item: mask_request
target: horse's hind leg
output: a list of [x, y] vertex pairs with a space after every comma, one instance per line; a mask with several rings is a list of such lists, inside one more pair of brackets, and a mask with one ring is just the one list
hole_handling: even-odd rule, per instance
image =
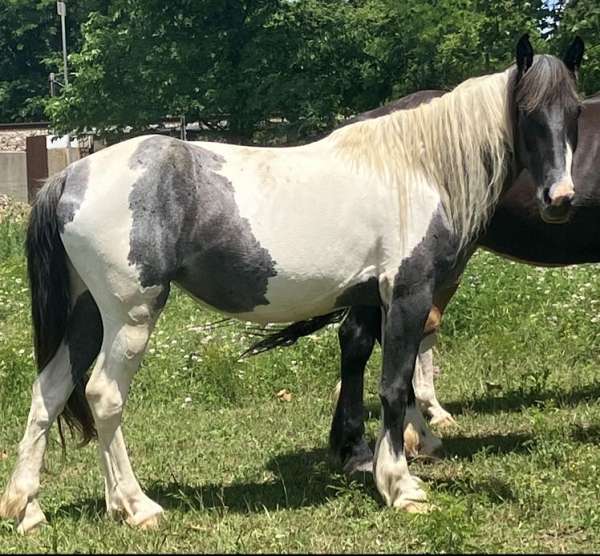
[[73, 291], [74, 305], [67, 326], [66, 334], [56, 353], [35, 380], [32, 389], [32, 401], [25, 432], [19, 445], [17, 463], [8, 485], [0, 501], [0, 517], [16, 519], [18, 532], [25, 533], [46, 521], [37, 499], [40, 483], [40, 475], [50, 427], [63, 408], [74, 388], [76, 382], [80, 381], [98, 353], [101, 336], [101, 324], [97, 310], [89, 292], [80, 291], [78, 295]]
[[[345, 473], [349, 474], [359, 471], [371, 471], [373, 455], [364, 438], [364, 416], [363, 391], [365, 367], [373, 349], [375, 341], [379, 341], [381, 333], [381, 311], [379, 307], [358, 306], [352, 307], [339, 329], [338, 333], [341, 353], [341, 379], [336, 388], [336, 408], [330, 432], [330, 448], [333, 456], [341, 462]], [[433, 455], [442, 445], [442, 440], [432, 434], [421, 412], [418, 407], [410, 406], [407, 410], [405, 428], [405, 444], [407, 456], [415, 458], [419, 455]], [[430, 366], [424, 367], [432, 358], [427, 359], [432, 339], [428, 335], [421, 343], [420, 354], [417, 360], [413, 384], [417, 400], [421, 402], [420, 396], [429, 395], [429, 378]]]
[[333, 455], [341, 462], [345, 473], [350, 474], [359, 471], [371, 471], [373, 455], [364, 437], [364, 417], [363, 388], [365, 367], [373, 349], [375, 341], [380, 335], [380, 307], [353, 306], [338, 331], [341, 354], [341, 386], [330, 433], [330, 448]]
[[121, 420], [131, 381], [139, 366], [155, 323], [166, 298], [164, 289], [159, 287], [149, 294], [138, 294], [134, 299], [115, 308], [114, 302], [103, 303], [99, 301], [104, 327], [104, 337], [99, 355], [86, 388], [86, 395], [93, 413], [98, 433], [98, 448], [105, 475], [105, 490], [108, 513], [122, 515], [130, 525], [146, 527], [155, 525], [163, 509], [144, 494], [134, 474], [127, 453], [121, 427]]
[[73, 388], [67, 347], [63, 342], [58, 351], [34, 382], [32, 389], [32, 401], [25, 433], [19, 445], [16, 465], [7, 487], [0, 501], [0, 517], [15, 519], [19, 533], [26, 533], [46, 521], [37, 499], [40, 485], [40, 475], [50, 427], [62, 409]]

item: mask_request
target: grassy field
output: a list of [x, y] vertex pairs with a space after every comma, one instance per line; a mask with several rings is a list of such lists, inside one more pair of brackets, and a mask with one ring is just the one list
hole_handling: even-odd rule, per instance
[[[443, 432], [445, 451], [435, 463], [415, 461], [411, 469], [427, 481], [435, 510], [427, 515], [408, 515], [384, 508], [370, 476], [348, 481], [329, 460], [327, 451], [332, 389], [337, 379], [339, 357], [335, 329], [328, 329], [288, 349], [238, 362], [238, 354], [250, 344], [243, 324], [208, 330], [201, 326], [220, 318], [199, 308], [177, 290], [172, 294], [131, 392], [123, 423], [133, 465], [144, 489], [167, 509], [168, 517], [157, 531], [141, 532], [105, 517], [102, 479], [94, 445], [79, 450], [71, 440], [64, 456], [53, 430], [40, 499], [50, 524], [30, 537], [19, 537], [7, 521], [0, 522], [0, 552], [332, 552], [580, 552], [600, 551], [600, 406], [599, 331], [600, 275], [592, 265], [561, 269], [536, 269], [508, 262], [481, 251], [471, 261], [463, 285], [446, 314], [436, 358], [443, 370], [437, 384], [440, 400], [456, 417], [461, 427]], [[27, 284], [21, 247], [22, 227], [14, 217], [0, 222], [0, 485], [3, 489], [13, 465], [30, 403], [30, 386], [35, 375], [31, 343]], [[369, 437], [373, 440], [380, 425], [377, 386], [381, 354], [377, 350], [369, 364], [366, 396]], [[292, 393], [291, 402], [280, 401], [275, 394], [285, 387]]]

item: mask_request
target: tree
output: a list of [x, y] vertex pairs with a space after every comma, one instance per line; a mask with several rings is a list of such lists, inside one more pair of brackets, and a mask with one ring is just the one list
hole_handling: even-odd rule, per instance
[[585, 43], [585, 56], [582, 64], [579, 87], [584, 93], [590, 95], [600, 91], [600, 4], [595, 0], [572, 0], [568, 2], [562, 1], [555, 6], [555, 19], [550, 39], [557, 52], [565, 52], [568, 45], [576, 35], [581, 36]]
[[81, 48], [69, 58], [76, 79], [62, 97], [48, 103], [47, 110], [55, 126], [62, 131], [82, 131], [87, 128], [118, 132], [128, 125], [141, 131], [166, 116], [184, 115], [190, 120], [198, 119], [221, 126], [228, 140], [240, 142], [266, 142], [274, 137], [273, 117], [278, 117], [284, 123], [274, 126], [285, 132], [287, 140], [297, 140], [331, 127], [339, 119], [419, 89], [452, 87], [468, 77], [501, 69], [512, 63], [517, 37], [526, 30], [544, 47], [538, 33], [546, 13], [542, 0], [524, 3], [513, 0], [436, 0], [292, 0], [112, 0], [106, 10], [92, 13], [83, 27]]
[[[61, 44], [60, 21], [56, 12], [56, 0], [4, 0], [0, 15], [0, 94], [0, 121], [9, 122], [44, 119], [44, 107], [42, 99], [48, 95], [49, 86], [47, 74], [55, 68], [61, 67]], [[68, 43], [72, 49], [78, 49], [80, 45], [79, 23], [92, 11], [106, 9], [109, 0], [81, 0], [69, 10]]]

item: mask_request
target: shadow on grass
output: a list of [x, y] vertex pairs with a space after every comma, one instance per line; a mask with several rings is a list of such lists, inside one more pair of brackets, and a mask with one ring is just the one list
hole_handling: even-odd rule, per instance
[[596, 444], [600, 445], [600, 425], [589, 425], [591, 426], [574, 425], [571, 429], [571, 438], [577, 442], [581, 443], [585, 443]]
[[[494, 395], [490, 394], [481, 398], [462, 402], [458, 401], [451, 401], [447, 402], [441, 399], [442, 406], [454, 416], [463, 414], [467, 411], [483, 414], [488, 414], [500, 412], [519, 412], [525, 407], [540, 405], [548, 401], [553, 401], [560, 407], [573, 407], [582, 402], [600, 400], [600, 383], [589, 385], [569, 391], [559, 390], [534, 390], [528, 391], [514, 390]], [[378, 402], [373, 401], [365, 404], [365, 419], [381, 419], [381, 408]]]
[[450, 402], [442, 405], [453, 414], [461, 414], [465, 409], [479, 413], [518, 412], [523, 408], [542, 404], [548, 401], [552, 401], [560, 407], [573, 407], [582, 402], [597, 400], [600, 396], [600, 383], [598, 384], [591, 384], [567, 391], [563, 390], [555, 390], [539, 389], [524, 391], [519, 389], [501, 393], [497, 395], [490, 395], [463, 403], [459, 402]]
[[[308, 451], [293, 452], [277, 456], [268, 462], [267, 469], [273, 473], [274, 477], [264, 482], [242, 482], [226, 485], [220, 483], [193, 485], [176, 482], [155, 482], [144, 487], [146, 494], [167, 509], [177, 509], [185, 511], [197, 511], [214, 510], [218, 512], [252, 513], [285, 509], [295, 509], [322, 505], [335, 495], [336, 488], [344, 484], [345, 479], [339, 475], [330, 460], [327, 449], [320, 448]], [[61, 507], [57, 510], [57, 514], [78, 517], [82, 515], [95, 515], [104, 513], [105, 505], [103, 498], [86, 498]]]
[[526, 433], [513, 433], [508, 435], [497, 434], [467, 437], [456, 436], [443, 438], [443, 445], [441, 457], [448, 458], [457, 457], [463, 459], [472, 460], [476, 454], [499, 455], [513, 453], [527, 453], [531, 451], [535, 441], [534, 436]]
[[[325, 504], [336, 495], [336, 491], [345, 489], [348, 480], [341, 475], [325, 448], [317, 448], [312, 450], [292, 452], [276, 456], [268, 462], [266, 467], [275, 476], [264, 482], [239, 482], [227, 485], [213, 483], [196, 485], [176, 482], [155, 482], [144, 486], [146, 494], [165, 508], [183, 511], [207, 511], [243, 513], [260, 513], [285, 509], [311, 508]], [[478, 454], [489, 456], [513, 453], [530, 453], [536, 440], [533, 435], [522, 433], [505, 434], [498, 434], [464, 437], [458, 435], [444, 438], [440, 459], [457, 458], [470, 461]], [[499, 502], [515, 499], [509, 485], [492, 477], [477, 481], [458, 478], [428, 479], [427, 482], [432, 488], [467, 494], [484, 494], [490, 501]], [[102, 516], [106, 510], [103, 497], [95, 497], [78, 500], [58, 508], [56, 514], [78, 519], [82, 516]], [[574, 427], [572, 437], [582, 442], [598, 442], [600, 438], [600, 427]], [[361, 483], [366, 493], [378, 500], [378, 495], [371, 474], [352, 475], [352, 480]], [[369, 445], [374, 448], [374, 440]]]

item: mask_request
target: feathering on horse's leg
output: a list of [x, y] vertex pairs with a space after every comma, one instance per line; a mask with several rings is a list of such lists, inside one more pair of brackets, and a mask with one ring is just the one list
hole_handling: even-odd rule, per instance
[[[423, 386], [424, 375], [427, 371], [423, 367], [423, 353], [420, 351], [416, 361], [413, 379], [413, 386], [415, 397], [418, 403], [413, 406], [409, 406], [405, 420], [405, 431], [404, 436], [405, 450], [408, 457], [414, 458], [420, 455], [431, 456], [435, 454], [442, 446], [442, 440], [431, 432], [423, 414], [424, 412], [420, 397], [424, 393], [419, 389]], [[426, 342], [422, 340], [420, 350], [421, 350]]]

